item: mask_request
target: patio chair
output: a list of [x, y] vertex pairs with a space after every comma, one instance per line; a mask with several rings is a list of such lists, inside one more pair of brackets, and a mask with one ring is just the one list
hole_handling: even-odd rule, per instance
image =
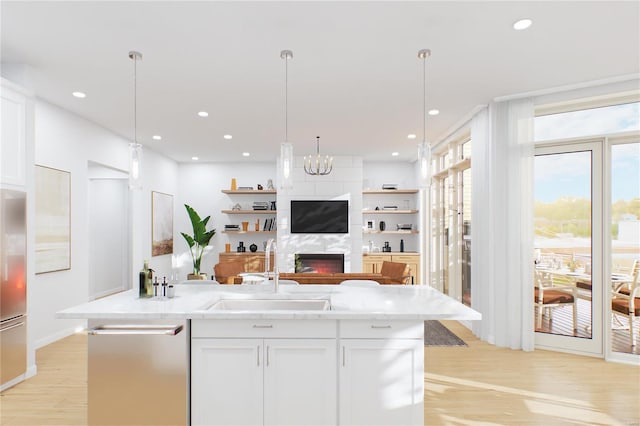
[[536, 329], [542, 329], [542, 318], [544, 309], [548, 309], [548, 316], [551, 321], [552, 318], [551, 309], [572, 304], [573, 328], [575, 334], [577, 331], [577, 299], [575, 295], [575, 288], [568, 288], [554, 287], [548, 274], [541, 271], [535, 271], [534, 298], [534, 305], [537, 309], [537, 314]]
[[640, 260], [635, 260], [631, 272], [632, 281], [612, 291], [612, 299], [611, 303], [612, 313], [627, 316], [629, 323], [629, 334], [631, 347], [635, 346], [636, 342], [634, 330], [634, 322], [636, 318], [640, 317], [640, 278], [639, 280]]

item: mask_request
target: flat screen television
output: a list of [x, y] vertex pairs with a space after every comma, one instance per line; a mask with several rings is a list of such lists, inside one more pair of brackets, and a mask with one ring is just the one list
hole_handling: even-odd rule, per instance
[[349, 225], [349, 209], [347, 200], [291, 200], [291, 226], [290, 233], [331, 234], [341, 234], [348, 233]]

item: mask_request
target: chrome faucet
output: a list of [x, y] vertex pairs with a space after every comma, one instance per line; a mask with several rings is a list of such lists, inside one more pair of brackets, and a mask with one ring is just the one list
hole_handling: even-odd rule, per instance
[[[274, 292], [278, 294], [279, 282], [279, 274], [277, 262], [277, 245], [275, 239], [272, 238], [267, 241], [267, 244], [265, 250], [265, 274], [264, 272], [265, 279], [267, 282], [272, 275], [274, 279]], [[273, 249], [274, 257], [273, 273], [270, 272], [271, 267], [270, 263], [270, 254]]]

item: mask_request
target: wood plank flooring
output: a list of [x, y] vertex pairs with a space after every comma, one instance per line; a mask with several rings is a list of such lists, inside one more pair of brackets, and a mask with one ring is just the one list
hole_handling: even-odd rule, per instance
[[[593, 425], [640, 425], [640, 367], [610, 363], [598, 359], [540, 350], [529, 353], [496, 347], [478, 340], [466, 328], [454, 321], [442, 321], [445, 325], [468, 343], [469, 347], [425, 347], [425, 425]], [[74, 335], [37, 350], [38, 375], [0, 394], [0, 426], [86, 425], [86, 335]]]

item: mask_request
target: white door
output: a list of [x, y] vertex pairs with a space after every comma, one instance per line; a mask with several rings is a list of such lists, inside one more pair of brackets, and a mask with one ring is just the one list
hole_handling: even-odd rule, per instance
[[265, 343], [264, 385], [264, 425], [330, 425], [337, 423], [336, 368], [336, 339], [267, 339]]
[[193, 425], [263, 425], [263, 339], [192, 339], [191, 394], [191, 420]]
[[424, 352], [423, 341], [418, 339], [342, 339], [340, 344], [339, 389], [340, 400], [339, 407], [339, 425], [423, 425], [424, 410], [424, 378], [422, 374], [424, 361]]

